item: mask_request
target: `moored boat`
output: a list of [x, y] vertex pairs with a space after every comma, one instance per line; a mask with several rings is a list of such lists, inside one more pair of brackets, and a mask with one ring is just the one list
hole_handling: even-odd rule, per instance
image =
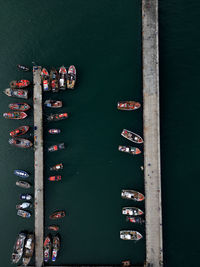
[[144, 212], [140, 209], [136, 207], [125, 207], [123, 208], [122, 209], [122, 213], [123, 215], [140, 216], [144, 214]]
[[58, 151], [59, 150], [63, 150], [65, 148], [64, 143], [59, 143], [61, 144], [51, 146], [48, 148], [48, 152]]
[[143, 201], [144, 199], [144, 195], [142, 193], [132, 190], [122, 190], [121, 193], [121, 197], [125, 199], [131, 199], [137, 201]]
[[19, 180], [17, 182], [16, 180], [16, 185], [22, 188], [26, 188], [27, 189], [31, 187], [31, 184], [25, 181]]
[[31, 213], [27, 211], [20, 209], [17, 211], [17, 215], [24, 218], [30, 218], [31, 217]]
[[50, 91], [49, 80], [49, 74], [47, 70], [45, 69], [47, 68], [43, 68], [41, 72], [42, 83], [43, 87], [43, 91]]
[[19, 138], [12, 138], [8, 140], [9, 144], [13, 145], [17, 147], [24, 148], [29, 148], [33, 145], [31, 141], [27, 139]]
[[118, 148], [119, 151], [128, 153], [132, 155], [136, 155], [141, 153], [141, 150], [135, 147], [127, 146], [123, 146], [119, 145]]
[[50, 170], [52, 171], [56, 170], [55, 171], [65, 168], [64, 167], [62, 163], [58, 163], [60, 164], [57, 164], [52, 167], [50, 167]]
[[24, 248], [24, 252], [22, 260], [24, 266], [27, 266], [29, 264], [34, 252], [34, 235], [32, 234], [28, 234], [27, 237]]
[[27, 66], [18, 64], [17, 67], [19, 69], [26, 72], [30, 70]]
[[131, 216], [127, 216], [126, 219], [128, 222], [139, 224], [142, 224], [146, 221], [140, 217]]
[[10, 83], [10, 87], [13, 89], [19, 89], [24, 88], [30, 85], [30, 81], [22, 79], [22, 80], [15, 81], [11, 81]]
[[65, 217], [66, 213], [65, 215], [65, 211], [57, 211], [55, 212], [51, 215], [48, 217], [51, 219], [59, 219]]
[[33, 197], [29, 194], [20, 194], [20, 199], [23, 200], [30, 201], [32, 198]]
[[32, 204], [28, 202], [24, 202], [18, 205], [16, 205], [16, 209], [25, 209], [33, 207], [32, 206]]
[[59, 87], [61, 90], [65, 90], [66, 88], [67, 73], [67, 71], [65, 67], [63, 66], [61, 66], [59, 70]]
[[50, 129], [47, 131], [51, 134], [58, 134], [62, 131], [59, 129]]
[[26, 171], [20, 170], [14, 170], [14, 174], [20, 177], [24, 178], [28, 178], [29, 176], [29, 175]]
[[57, 121], [65, 119], [69, 118], [68, 117], [68, 113], [61, 113], [59, 114], [52, 114], [46, 118], [48, 119], [46, 120], [53, 121]]
[[121, 134], [123, 137], [135, 143], [141, 144], [142, 142], [143, 144], [143, 139], [138, 135], [128, 130], [124, 129], [123, 130]]
[[58, 74], [56, 69], [54, 67], [50, 72], [50, 84], [52, 91], [53, 92], [57, 92], [59, 91], [58, 80]]
[[75, 84], [76, 80], [76, 69], [74, 65], [71, 65], [68, 70], [67, 79], [67, 88], [70, 89], [74, 89]]
[[29, 126], [21, 126], [19, 127], [14, 130], [10, 132], [10, 136], [15, 137], [21, 136], [22, 135], [28, 132], [29, 128]]
[[62, 101], [56, 100], [46, 100], [44, 103], [45, 106], [47, 107], [54, 108], [58, 108], [62, 107]]
[[52, 262], [55, 262], [57, 258], [58, 252], [60, 248], [60, 239], [58, 235], [57, 235], [53, 237], [52, 253]]
[[44, 243], [44, 261], [47, 262], [48, 262], [51, 257], [51, 247], [52, 249], [51, 235], [49, 235], [45, 238]]
[[61, 176], [59, 175], [54, 175], [56, 176], [51, 176], [47, 179], [50, 181], [60, 181], [61, 180]]
[[117, 108], [120, 110], [124, 110], [129, 111], [139, 109], [140, 107], [141, 106], [139, 102], [131, 101], [119, 101], [117, 104]]
[[141, 239], [143, 237], [139, 232], [130, 230], [124, 230], [120, 231], [120, 238], [123, 240], [130, 240], [137, 241]]
[[12, 255], [11, 259], [12, 263], [16, 264], [17, 263], [18, 263], [21, 258], [23, 253], [24, 245], [26, 237], [26, 234], [22, 232], [18, 234], [18, 236], [14, 246]]
[[24, 99], [28, 99], [28, 91], [26, 90], [18, 89], [14, 89], [8, 88], [3, 91], [7, 96], [12, 97], [20, 98]]
[[27, 114], [24, 112], [6, 112], [8, 113], [3, 113], [3, 117], [7, 119], [19, 119], [17, 120], [22, 119], [23, 119], [27, 117]]
[[49, 224], [48, 229], [54, 231], [58, 231], [59, 230], [59, 226], [55, 225], [50, 225]]
[[13, 110], [20, 111], [26, 111], [30, 109], [30, 105], [29, 105], [26, 103], [10, 103], [8, 107]]

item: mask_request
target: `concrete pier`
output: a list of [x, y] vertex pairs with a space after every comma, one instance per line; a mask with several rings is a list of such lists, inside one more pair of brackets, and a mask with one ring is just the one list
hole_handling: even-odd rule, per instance
[[41, 75], [41, 67], [37, 66], [33, 66], [33, 87], [34, 85], [33, 94], [34, 118], [34, 154], [35, 172], [34, 189], [35, 223], [35, 267], [41, 267], [43, 264], [43, 247], [44, 225], [44, 198], [43, 193], [44, 195], [43, 173], [43, 129], [42, 96]]
[[143, 99], [144, 105], [143, 116], [144, 138], [144, 162], [145, 196], [146, 229], [146, 258], [147, 266], [163, 266], [163, 251], [162, 228], [162, 215], [161, 192], [160, 152], [160, 125], [159, 102], [159, 56], [158, 33], [158, 0], [142, 0], [142, 27], [143, 75]]

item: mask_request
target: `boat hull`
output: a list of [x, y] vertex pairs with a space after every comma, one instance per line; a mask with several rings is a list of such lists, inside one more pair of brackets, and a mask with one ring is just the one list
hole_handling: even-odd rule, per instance
[[14, 174], [22, 178], [28, 178], [29, 176], [30, 175], [26, 172], [22, 170], [14, 170]]
[[135, 147], [127, 146], [123, 146], [119, 145], [118, 148], [119, 151], [127, 153], [133, 155], [137, 155], [141, 153], [141, 150]]
[[124, 215], [128, 215], [133, 216], [131, 215], [136, 216], [140, 216], [144, 214], [144, 212], [140, 209], [136, 207], [125, 207], [123, 208], [122, 209], [122, 214]]
[[56, 219], [59, 219], [65, 217], [66, 215], [64, 211], [58, 211], [56, 212], [54, 212], [51, 216], [50, 214], [49, 218], [54, 220]]
[[52, 114], [49, 116], [47, 118], [48, 121], [58, 121], [63, 120], [68, 118], [68, 113], [61, 113], [59, 114]]
[[138, 135], [137, 134], [130, 131], [126, 129], [123, 129], [122, 133], [121, 134], [122, 136], [132, 142], [139, 144], [143, 143], [143, 139]]
[[24, 148], [29, 148], [33, 145], [31, 141], [27, 139], [19, 138], [12, 138], [10, 139], [9, 140], [9, 144], [13, 145], [17, 147]]
[[123, 240], [128, 240], [137, 241], [141, 239], [142, 239], [143, 236], [138, 232], [137, 231], [127, 230], [124, 230], [120, 231], [120, 238]]
[[122, 190], [121, 193], [121, 197], [125, 199], [128, 199], [136, 201], [143, 201], [145, 197], [144, 196], [143, 194], [137, 191], [133, 190]]
[[9, 108], [13, 110], [20, 111], [26, 111], [30, 109], [30, 106], [26, 103], [11, 103], [10, 105], [9, 103]]
[[35, 244], [34, 240], [34, 236], [33, 234], [29, 234], [28, 233], [27, 238], [24, 248], [24, 252], [22, 260], [24, 266], [27, 266], [29, 264], [34, 252], [34, 244], [35, 246], [34, 242]]
[[6, 113], [3, 113], [3, 117], [7, 119], [17, 119], [15, 120], [25, 119], [27, 116], [28, 115], [24, 112], [10, 112]]
[[46, 100], [44, 103], [45, 106], [51, 108], [58, 108], [62, 107], [62, 101], [56, 100]]
[[14, 246], [11, 260], [14, 264], [18, 263], [21, 258], [23, 253], [24, 245], [26, 237], [26, 234], [21, 232], [18, 236]]
[[29, 126], [22, 126], [20, 127], [19, 127], [14, 130], [10, 132], [10, 136], [13, 137], [17, 137], [23, 135], [27, 133], [29, 129]]
[[48, 148], [48, 152], [52, 152], [65, 149], [64, 143], [61, 143], [57, 145], [54, 145]]
[[51, 171], [57, 171], [64, 168], [63, 164], [61, 163], [57, 164], [55, 166], [51, 167], [50, 168]]
[[24, 99], [28, 99], [28, 91], [26, 90], [18, 89], [14, 89], [8, 88], [4, 90], [4, 92], [7, 96], [12, 97]]
[[76, 81], [76, 69], [74, 65], [71, 65], [68, 70], [67, 79], [67, 88], [70, 89], [74, 89], [74, 88]]
[[19, 89], [27, 87], [30, 85], [30, 81], [26, 80], [21, 80], [17, 81], [11, 81], [10, 83], [10, 87], [13, 89]]
[[26, 182], [27, 181], [18, 180], [17, 182], [16, 180], [16, 185], [19, 187], [27, 189], [31, 187], [30, 183]]
[[131, 101], [121, 101], [117, 103], [117, 109], [119, 110], [132, 111], [140, 108], [140, 106], [141, 106], [139, 102]]
[[51, 235], [49, 235], [45, 238], [44, 243], [44, 261], [47, 262], [50, 260], [51, 256], [51, 250], [52, 246]]

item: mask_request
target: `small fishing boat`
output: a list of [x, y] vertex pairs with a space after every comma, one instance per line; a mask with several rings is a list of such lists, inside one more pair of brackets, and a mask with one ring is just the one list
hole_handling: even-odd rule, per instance
[[13, 89], [19, 89], [24, 88], [30, 85], [30, 81], [26, 80], [20, 80], [16, 81], [11, 81], [10, 83], [10, 87]]
[[125, 207], [123, 208], [122, 209], [122, 213], [123, 215], [140, 216], [144, 214], [144, 212], [140, 209], [136, 207]]
[[13, 145], [17, 147], [24, 148], [29, 148], [33, 145], [31, 141], [27, 139], [19, 138], [12, 138], [8, 140], [9, 144]]
[[52, 249], [51, 235], [49, 235], [45, 238], [44, 243], [44, 261], [47, 262], [48, 262], [51, 257], [51, 247]]
[[121, 197], [124, 199], [131, 199], [135, 201], [142, 201], [144, 200], [144, 196], [143, 194], [133, 190], [122, 190], [121, 193]]
[[16, 180], [16, 185], [22, 188], [26, 188], [27, 189], [31, 187], [31, 184], [25, 181], [19, 180], [17, 182]]
[[61, 176], [59, 175], [54, 175], [56, 176], [51, 176], [47, 179], [50, 181], [60, 181], [61, 180]]
[[17, 137], [23, 135], [28, 132], [29, 128], [29, 126], [21, 126], [19, 127], [14, 130], [10, 132], [10, 136], [15, 137]]
[[135, 143], [141, 144], [142, 142], [143, 144], [143, 139], [138, 135], [128, 130], [124, 129], [123, 130], [121, 134], [123, 137]]
[[24, 266], [27, 266], [29, 264], [34, 252], [34, 244], [35, 246], [34, 242], [35, 244], [34, 239], [34, 235], [32, 234], [28, 234], [27, 237], [26, 242], [24, 248], [24, 252], [22, 260]]
[[140, 217], [131, 216], [127, 216], [126, 219], [127, 221], [132, 223], [141, 224], [141, 225], [146, 221]]
[[21, 201], [22, 200], [30, 201], [32, 198], [33, 197], [29, 194], [21, 194], [20, 197]]
[[131, 101], [121, 101], [117, 103], [117, 109], [122, 110], [130, 111], [135, 110], [140, 108], [141, 104], [139, 102]]
[[68, 113], [62, 113], [58, 114], [52, 114], [46, 118], [48, 119], [46, 120], [53, 121], [57, 121], [62, 120], [68, 118]]
[[58, 134], [62, 131], [59, 129], [50, 129], [47, 131], [51, 134]]
[[70, 89], [74, 89], [75, 84], [76, 80], [76, 69], [74, 65], [71, 65], [68, 70], [67, 79], [67, 88]]
[[130, 230], [122, 230], [124, 231], [120, 231], [120, 238], [123, 240], [130, 240], [137, 241], [141, 239], [143, 237], [139, 232]]
[[52, 253], [52, 262], [55, 262], [57, 258], [58, 252], [60, 249], [60, 239], [58, 235], [57, 235], [53, 237]]
[[58, 151], [59, 150], [63, 150], [65, 148], [64, 143], [59, 143], [61, 144], [51, 146], [48, 148], [48, 152]]
[[18, 263], [21, 258], [23, 253], [24, 245], [26, 237], [26, 234], [22, 232], [20, 233], [19, 233], [13, 249], [13, 251], [11, 259], [12, 263], [16, 264], [17, 263]]
[[67, 73], [67, 71], [65, 67], [63, 66], [61, 66], [59, 70], [59, 87], [61, 90], [65, 90], [66, 88]]
[[48, 226], [48, 229], [54, 231], [58, 231], [59, 230], [59, 226], [55, 225], [52, 225]]
[[132, 155], [136, 155], [141, 153], [141, 150], [135, 147], [127, 146], [123, 146], [119, 145], [118, 148], [119, 151], [128, 153]]
[[17, 67], [19, 69], [26, 72], [30, 70], [27, 66], [18, 64]]
[[43, 91], [50, 91], [49, 80], [49, 74], [47, 70], [45, 69], [47, 68], [43, 68], [41, 72], [42, 83], [43, 87]]
[[56, 170], [55, 171], [65, 168], [64, 167], [62, 163], [58, 163], [60, 164], [57, 164], [52, 167], [50, 167], [50, 170], [52, 171]]
[[20, 177], [24, 178], [28, 178], [29, 176], [29, 175], [26, 171], [20, 170], [14, 170], [14, 174]]
[[30, 106], [26, 103], [10, 103], [8, 107], [13, 110], [20, 111], [26, 111], [30, 109]]
[[16, 205], [16, 209], [25, 209], [33, 207], [32, 206], [32, 204], [28, 202], [24, 202], [18, 205]]
[[65, 211], [57, 211], [55, 212], [51, 215], [48, 217], [51, 219], [59, 219], [65, 217], [66, 213], [65, 215]]
[[54, 108], [58, 108], [62, 107], [62, 101], [56, 100], [46, 100], [44, 103], [45, 106], [47, 107]]
[[56, 69], [54, 67], [50, 72], [50, 83], [52, 91], [53, 92], [57, 92], [59, 91], [58, 80], [58, 74]]
[[24, 112], [9, 112], [7, 113], [3, 113], [3, 117], [7, 119], [19, 119], [17, 120], [22, 119], [23, 119], [27, 117], [27, 114]]
[[24, 218], [30, 218], [31, 217], [31, 213], [27, 211], [20, 209], [17, 211], [17, 215]]
[[8, 89], [6, 89], [3, 91], [7, 96], [12, 97], [20, 98], [24, 99], [28, 99], [28, 90], [16, 89], [6, 88]]

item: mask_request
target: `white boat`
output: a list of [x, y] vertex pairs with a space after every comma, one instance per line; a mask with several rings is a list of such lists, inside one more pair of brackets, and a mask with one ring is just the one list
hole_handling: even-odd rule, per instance
[[120, 238], [123, 240], [132, 240], [137, 241], [141, 239], [143, 237], [142, 234], [138, 233], [140, 232], [129, 230], [124, 230], [120, 231]]

